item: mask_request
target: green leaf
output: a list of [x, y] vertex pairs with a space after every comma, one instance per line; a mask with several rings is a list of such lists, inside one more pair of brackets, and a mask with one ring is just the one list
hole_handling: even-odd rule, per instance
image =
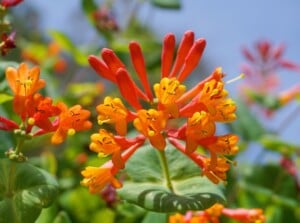
[[91, 22], [92, 20], [92, 15], [98, 8], [99, 7], [95, 4], [94, 0], [82, 0], [81, 3], [83, 11], [86, 15]]
[[151, 3], [155, 6], [162, 8], [169, 9], [180, 9], [181, 7], [180, 0], [152, 0]]
[[13, 98], [13, 96], [8, 94], [2, 93], [0, 93], [0, 104], [5, 103], [3, 102], [11, 101]]
[[167, 222], [167, 219], [168, 215], [164, 213], [150, 212], [149, 211], [143, 220], [142, 223], [150, 223], [159, 222], [157, 223], [163, 222]]
[[285, 155], [292, 155], [298, 152], [300, 152], [300, 147], [299, 145], [295, 145], [280, 139], [275, 135], [264, 135], [260, 141], [263, 146], [267, 149], [278, 152]]
[[211, 206], [217, 202], [224, 203], [225, 199], [221, 190], [218, 186], [212, 183], [205, 177], [200, 177], [200, 169], [190, 160], [181, 153], [171, 146], [168, 146], [165, 151], [169, 167], [170, 175], [174, 190], [173, 192], [166, 186], [164, 176], [157, 151], [149, 146], [145, 146], [140, 148], [127, 163], [126, 167], [126, 171], [131, 179], [131, 181], [124, 182], [123, 188], [119, 189], [118, 192], [122, 199], [140, 206], [150, 211], [167, 213], [174, 212], [185, 212], [188, 210], [202, 210]]
[[60, 211], [54, 220], [54, 222], [52, 223], [71, 223], [71, 219], [69, 217], [66, 212], [62, 211], [61, 212]]
[[33, 223], [38, 217], [42, 209], [50, 206], [55, 199], [58, 192], [58, 185], [56, 181], [49, 173], [26, 162], [20, 163], [15, 162], [5, 159], [1, 159], [0, 162], [0, 223], [4, 223], [8, 222], [15, 223]]

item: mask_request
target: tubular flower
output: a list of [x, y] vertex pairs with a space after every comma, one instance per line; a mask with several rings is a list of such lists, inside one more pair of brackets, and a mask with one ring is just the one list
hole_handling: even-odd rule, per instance
[[[121, 95], [122, 99], [109, 97], [105, 98], [103, 103], [97, 106], [99, 124], [107, 123], [115, 125], [116, 135], [109, 135], [105, 132], [101, 131], [92, 137], [91, 149], [96, 152], [101, 152], [112, 156], [114, 165], [118, 166], [118, 159], [126, 152], [116, 139], [122, 136], [125, 141], [127, 132], [127, 125], [133, 124], [138, 133], [137, 137], [142, 139], [140, 145], [144, 143], [146, 138], [154, 148], [162, 151], [166, 148], [167, 140], [196, 163], [200, 163], [199, 167], [204, 169], [214, 182], [220, 182], [212, 177], [214, 172], [220, 172], [224, 173], [219, 179], [226, 179], [226, 172], [230, 167], [224, 164], [222, 158], [218, 159], [217, 155], [230, 155], [237, 152], [237, 137], [233, 135], [216, 136], [216, 122], [230, 122], [234, 120], [236, 107], [233, 100], [228, 97], [228, 93], [224, 88], [223, 76], [225, 76], [221, 68], [217, 68], [206, 78], [198, 83], [190, 91], [183, 83], [195, 69], [202, 56], [206, 43], [205, 39], [195, 39], [193, 31], [187, 31], [182, 38], [175, 53], [175, 34], [168, 34], [164, 37], [161, 58], [161, 80], [153, 84], [149, 82], [145, 62], [140, 45], [134, 41], [130, 42], [129, 49], [132, 65], [140, 83], [135, 83], [129, 71], [117, 55], [112, 50], [105, 48], [101, 50], [101, 59], [93, 55], [89, 56], [89, 62], [92, 68], [102, 77], [108, 80], [117, 86]], [[198, 159], [197, 146], [205, 147], [213, 156], [210, 164], [204, 162], [205, 155]], [[181, 127], [170, 125], [177, 122], [182, 123]], [[117, 146], [112, 139], [118, 144]], [[107, 146], [105, 142], [109, 142]], [[182, 140], [183, 150], [181, 145]]]
[[40, 70], [39, 67], [34, 67], [30, 69], [28, 67], [25, 63], [21, 63], [18, 69], [12, 67], [8, 67], [6, 70], [6, 78], [8, 82], [10, 87], [14, 94], [14, 111], [18, 114], [24, 119], [24, 113], [28, 108], [29, 105], [26, 105], [26, 101], [37, 91], [45, 86], [45, 81], [41, 79], [39, 79], [40, 74]]
[[91, 141], [90, 148], [91, 150], [100, 154], [107, 155], [111, 155], [112, 153], [112, 161], [114, 165], [121, 169], [124, 168], [124, 164], [122, 159], [121, 156], [121, 147], [116, 141], [114, 138], [113, 134], [112, 134], [108, 132], [104, 129], [99, 129], [99, 133], [91, 135]]
[[166, 145], [165, 139], [161, 131], [165, 128], [166, 124], [166, 119], [165, 115], [162, 111], [158, 111], [153, 109], [148, 109], [150, 110], [139, 110], [136, 118], [133, 123], [136, 129], [149, 139], [151, 144], [156, 148], [160, 150], [164, 149]]
[[206, 158], [204, 161], [204, 166], [202, 170], [202, 175], [204, 175], [210, 179], [213, 183], [217, 184], [222, 181], [226, 181], [227, 175], [226, 177], [226, 173], [230, 168], [230, 164], [226, 161], [229, 161], [227, 159], [222, 157], [218, 158], [212, 156], [212, 158]]
[[200, 111], [202, 112], [195, 112], [192, 117], [188, 119], [187, 123], [186, 132], [186, 149], [187, 153], [191, 153], [194, 152], [199, 144], [199, 142], [204, 140], [205, 139], [209, 139], [213, 136], [214, 136], [216, 128], [215, 124], [210, 117], [210, 115], [204, 111]]
[[92, 124], [91, 122], [86, 119], [88, 119], [90, 115], [90, 111], [82, 109], [80, 105], [76, 105], [68, 109], [66, 105], [61, 102], [57, 105], [61, 112], [57, 121], [57, 128], [50, 141], [54, 144], [58, 144], [62, 143], [65, 138], [66, 138], [68, 134], [71, 135], [75, 134], [76, 131], [80, 131], [87, 130], [91, 128]]
[[98, 116], [98, 123], [100, 124], [107, 123], [114, 124], [117, 132], [120, 135], [126, 135], [127, 131], [127, 122], [128, 112], [121, 100], [118, 98], [112, 98], [108, 96], [109, 97], [105, 97], [104, 102], [104, 103], [97, 106], [96, 109], [99, 115]]
[[27, 112], [28, 112], [28, 124], [32, 126], [34, 125], [37, 126], [42, 129], [49, 132], [53, 130], [53, 125], [49, 118], [52, 117], [57, 116], [61, 113], [60, 109], [52, 104], [52, 99], [49, 97], [43, 97], [40, 93], [39, 95], [38, 93], [33, 95], [32, 99], [31, 104], [27, 106], [29, 108]]
[[175, 118], [179, 116], [179, 109], [176, 103], [176, 100], [180, 98], [182, 96], [186, 89], [186, 87], [179, 82], [176, 78], [162, 78], [160, 84], [155, 84], [154, 87], [155, 94], [158, 99], [159, 102], [163, 109], [166, 109], [167, 112], [171, 114]]
[[228, 135], [218, 136], [216, 137], [214, 142], [206, 147], [209, 149], [209, 150], [218, 154], [227, 155], [233, 155], [237, 153], [238, 151], [238, 147], [237, 145], [239, 137], [237, 135], [231, 134], [226, 134]]
[[81, 182], [82, 185], [89, 187], [90, 194], [91, 193], [95, 193], [99, 192], [109, 183], [115, 187], [116, 188], [120, 188], [122, 184], [114, 177], [114, 175], [116, 171], [111, 167], [107, 165], [108, 166], [96, 167], [92, 167], [90, 166], [86, 167], [86, 169], [81, 172], [84, 178]]

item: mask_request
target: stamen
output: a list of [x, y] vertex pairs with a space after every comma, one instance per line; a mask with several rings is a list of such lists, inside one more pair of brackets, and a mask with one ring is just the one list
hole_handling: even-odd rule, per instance
[[27, 123], [30, 125], [34, 125], [35, 123], [35, 119], [31, 117], [32, 118], [28, 118]]
[[76, 133], [75, 129], [71, 128], [70, 128], [67, 133], [70, 137], [71, 136], [75, 134]]
[[244, 75], [246, 74], [242, 73], [240, 75], [230, 80], [226, 81], [226, 84], [229, 84], [236, 81], [240, 79], [242, 79], [246, 76]]

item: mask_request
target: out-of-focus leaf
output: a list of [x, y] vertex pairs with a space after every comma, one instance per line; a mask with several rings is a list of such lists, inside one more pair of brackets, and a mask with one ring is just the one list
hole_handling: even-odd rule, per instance
[[81, 50], [72, 42], [70, 38], [65, 35], [64, 33], [56, 31], [50, 31], [50, 34], [51, 36], [54, 40], [56, 42], [60, 45], [61, 48], [71, 55], [74, 59], [79, 65], [86, 66], [88, 65], [88, 61], [87, 60], [88, 54], [85, 53]]
[[168, 9], [179, 9], [181, 8], [181, 4], [180, 0], [151, 0], [151, 2], [154, 6], [163, 8]]
[[59, 212], [53, 222], [54, 223], [70, 223], [72, 222], [70, 218], [66, 212], [62, 211], [60, 212]]
[[170, 175], [174, 189], [174, 192], [170, 191], [166, 186], [164, 176], [158, 155], [156, 150], [150, 146], [145, 146], [140, 148], [129, 161], [126, 166], [126, 170], [132, 181], [125, 181], [123, 188], [119, 189], [118, 192], [122, 199], [140, 206], [148, 210], [156, 212], [185, 212], [188, 210], [202, 210], [211, 206], [217, 202], [224, 203], [224, 198], [223, 194], [218, 186], [212, 183], [205, 177], [200, 177], [200, 170], [196, 165], [173, 147], [169, 145], [166, 149], [166, 155], [170, 171]]
[[277, 137], [279, 136], [273, 135], [264, 135], [260, 141], [263, 146], [268, 149], [271, 150], [281, 153], [281, 154], [290, 155], [294, 154], [296, 152], [300, 152], [300, 147], [299, 145], [295, 145], [288, 142], [282, 140]]
[[152, 223], [156, 222], [158, 223], [167, 222], [168, 215], [164, 213], [150, 212], [149, 211], [143, 220], [142, 223]]
[[80, 186], [72, 190], [68, 190], [59, 197], [59, 202], [61, 207], [67, 212], [72, 214], [72, 219], [76, 219], [77, 222], [89, 222], [90, 219], [96, 214], [94, 210], [100, 210], [105, 207], [105, 203], [104, 202], [100, 197], [90, 194], [87, 189]]
[[42, 209], [50, 206], [55, 199], [58, 192], [58, 185], [56, 181], [49, 173], [26, 162], [18, 163], [5, 159], [1, 159], [0, 162], [0, 222], [3, 223], [11, 222], [18, 223], [33, 223], [38, 217]]
[[299, 194], [297, 190], [297, 183], [294, 177], [287, 173], [281, 166], [273, 164], [263, 164], [265, 165], [245, 166], [239, 169], [243, 177], [238, 183], [239, 187], [238, 194], [237, 194], [239, 206], [243, 206], [263, 208], [275, 206], [277, 210], [283, 211], [280, 215], [271, 211], [271, 209], [267, 209], [267, 222], [273, 222], [268, 220], [269, 219], [278, 219], [274, 222], [299, 222], [300, 217], [297, 213], [300, 205], [299, 198]]
[[0, 104], [5, 103], [3, 102], [11, 101], [13, 98], [13, 96], [8, 94], [2, 93], [0, 93]]
[[7, 67], [13, 67], [17, 68], [18, 67], [18, 63], [11, 61], [0, 61], [0, 81], [2, 82], [5, 78], [5, 71]]
[[241, 100], [237, 100], [236, 102], [237, 108], [236, 114], [238, 118], [233, 122], [227, 125], [231, 128], [232, 132], [238, 133], [240, 137], [246, 141], [254, 141], [258, 140], [265, 134], [265, 130], [261, 124], [251, 112], [249, 107], [243, 102]]
[[116, 213], [112, 210], [108, 208], [104, 208], [100, 210], [99, 210], [95, 213], [94, 214], [92, 217], [90, 222], [97, 222], [114, 223], [115, 221], [115, 217]]
[[95, 3], [94, 0], [82, 0], [81, 3], [83, 11], [86, 15], [91, 22], [92, 20], [92, 13], [96, 11], [98, 7]]

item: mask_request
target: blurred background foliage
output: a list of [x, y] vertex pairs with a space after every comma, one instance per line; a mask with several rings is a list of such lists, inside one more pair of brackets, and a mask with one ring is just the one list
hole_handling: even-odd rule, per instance
[[[17, 48], [10, 51], [0, 62], [0, 80], [1, 102], [0, 114], [13, 119], [12, 103], [7, 84], [4, 77], [4, 69], [10, 64], [14, 64], [24, 61], [39, 65], [42, 70], [42, 78], [47, 81], [46, 93], [57, 100], [61, 100], [70, 105], [78, 103], [92, 112], [92, 122], [96, 123], [96, 117], [95, 106], [101, 102], [105, 94], [117, 95], [111, 85], [97, 76], [88, 65], [87, 57], [91, 54], [98, 55], [103, 47], [113, 49], [124, 62], [132, 68], [128, 54], [128, 43], [132, 40], [138, 41], [141, 45], [146, 58], [148, 73], [152, 75], [152, 79], [158, 78], [160, 67], [161, 39], [157, 32], [138, 16], [142, 4], [149, 4], [158, 10], [173, 11], [180, 14], [185, 1], [175, 0], [122, 1], [105, 0], [107, 1], [81, 0], [81, 8], [85, 21], [78, 21], [74, 11], [74, 18], [67, 23], [76, 31], [71, 35], [60, 30], [49, 30], [45, 33], [41, 30], [40, 17], [42, 12], [37, 11], [31, 4], [25, 2], [10, 11], [8, 17], [11, 22], [13, 29], [17, 31], [16, 38]], [[236, 93], [236, 98], [238, 105], [238, 118], [235, 123], [227, 127], [240, 136], [240, 145], [241, 151], [236, 158], [238, 165], [231, 169], [225, 191], [228, 207], [259, 208], [264, 209], [267, 221], [271, 223], [292, 222], [300, 222], [300, 185], [299, 180], [300, 158], [300, 141], [291, 142], [280, 137], [280, 128], [277, 132], [267, 125], [275, 119], [269, 119], [248, 104]], [[97, 131], [98, 127], [94, 124], [94, 129], [76, 135], [69, 139], [58, 148], [47, 143], [48, 136], [39, 137], [31, 143], [26, 145], [26, 152], [30, 157], [32, 163], [48, 171], [58, 179], [60, 190], [58, 198], [52, 206], [43, 210], [36, 223], [56, 223], [67, 222], [90, 223], [96, 222], [141, 223], [157, 222], [166, 216], [146, 211], [136, 206], [120, 201], [116, 192], [111, 187], [107, 187], [101, 194], [93, 195], [89, 194], [88, 190], [80, 185], [82, 178], [80, 172], [87, 165], [102, 165], [96, 155], [89, 151], [90, 134]], [[0, 156], [4, 157], [4, 152], [15, 143], [9, 133], [1, 132], [0, 139]], [[209, 74], [210, 65], [216, 62], [204, 61], [194, 73]], [[86, 35], [91, 31], [92, 39], [97, 40], [78, 44], [81, 35]], [[295, 117], [299, 115], [299, 94], [292, 103], [297, 103]], [[284, 106], [275, 109], [274, 113], [279, 112]], [[63, 7], [58, 0], [55, 7]], [[234, 222], [224, 218], [221, 222]], [[294, 131], [299, 132], [299, 118], [297, 127]], [[230, 53], [237, 54], [241, 52], [228, 52], [230, 58]], [[239, 68], [239, 63], [231, 65]], [[261, 97], [268, 97], [264, 93]], [[190, 85], [194, 80], [189, 80]], [[151, 14], [147, 18], [151, 20]], [[221, 36], [218, 41], [222, 42]]]

